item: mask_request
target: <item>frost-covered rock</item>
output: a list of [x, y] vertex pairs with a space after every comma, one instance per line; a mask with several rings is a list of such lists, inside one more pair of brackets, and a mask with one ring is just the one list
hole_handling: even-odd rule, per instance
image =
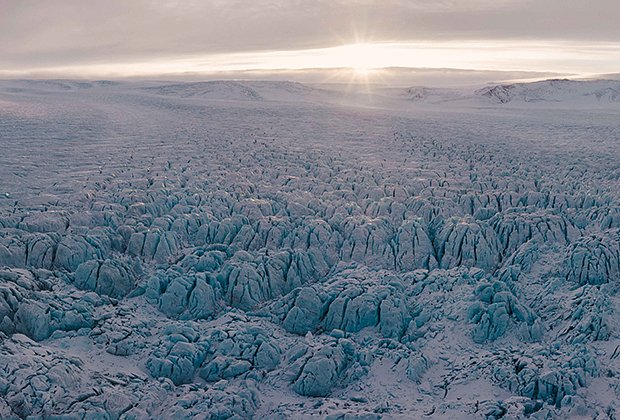
[[604, 234], [592, 235], [581, 239], [573, 244], [569, 249], [567, 257], [567, 280], [576, 282], [581, 285], [586, 284], [598, 285], [610, 282], [616, 282], [620, 280], [620, 231], [609, 231]]
[[467, 269], [450, 271], [436, 270], [432, 272], [417, 270], [404, 280], [387, 271], [362, 268], [351, 268], [343, 271], [323, 283], [296, 289], [263, 311], [256, 312], [272, 316], [279, 320], [287, 331], [301, 335], [311, 332], [329, 331], [343, 331], [349, 333], [355, 333], [369, 327], [375, 329], [382, 337], [406, 341], [418, 339], [428, 329], [427, 322], [432, 318], [440, 318], [446, 314], [456, 310], [451, 307], [464, 304], [465, 297], [445, 300], [454, 288], [465, 287], [469, 289], [473, 284], [477, 283], [483, 274], [481, 270], [472, 269], [471, 274]]
[[222, 267], [228, 256], [225, 250], [200, 247], [194, 249], [192, 253], [185, 256], [178, 264], [186, 271], [206, 272], [217, 272]]
[[323, 302], [317, 292], [312, 287], [303, 287], [298, 289], [290, 295], [289, 299], [292, 299], [292, 305], [286, 314], [283, 320], [283, 326], [287, 331], [302, 335], [315, 329], [319, 324], [324, 315]]
[[596, 376], [598, 371], [595, 360], [586, 352], [582, 354], [575, 354], [564, 357], [560, 354], [550, 354], [547, 358], [527, 356], [515, 357], [512, 361], [510, 366], [500, 365], [494, 368], [493, 376], [499, 381], [501, 385], [518, 394], [534, 400], [540, 400], [560, 408], [566, 396], [576, 395], [580, 388], [585, 387], [589, 376]]
[[563, 327], [557, 331], [557, 337], [573, 344], [579, 344], [593, 341], [606, 340], [610, 338], [615, 327], [614, 319], [615, 309], [613, 301], [609, 293], [609, 289], [595, 287], [588, 285], [584, 285], [573, 292], [571, 298], [565, 301], [565, 313], [562, 317], [565, 321]]
[[[200, 376], [207, 381], [213, 382], [223, 379], [229, 379], [242, 376], [260, 379], [263, 372], [274, 370], [280, 364], [282, 351], [280, 345], [270, 332], [260, 327], [244, 325], [240, 320], [227, 323], [223, 328], [213, 330], [209, 336], [209, 340], [211, 344], [211, 351], [200, 371]], [[248, 320], [244, 320], [247, 325]]]
[[472, 335], [473, 340], [478, 343], [495, 340], [503, 336], [511, 325], [515, 322], [524, 324], [527, 337], [535, 341], [541, 338], [544, 331], [542, 326], [530, 309], [522, 305], [512, 293], [508, 291], [504, 283], [496, 282], [492, 284], [482, 284], [476, 289], [475, 294], [479, 301], [470, 306], [468, 313], [468, 319], [476, 325]]
[[146, 297], [158, 306], [163, 313], [171, 317], [185, 319], [206, 319], [214, 315], [222, 304], [217, 303], [221, 298], [221, 286], [211, 274], [202, 272], [196, 273], [186, 273], [176, 267], [172, 267], [165, 271], [159, 271], [149, 280], [146, 290]]
[[11, 414], [8, 418], [22, 418], [34, 415], [45, 417], [61, 414], [60, 408], [68, 409], [72, 401], [76, 400], [79, 393], [83, 375], [82, 362], [78, 358], [59, 355], [22, 335], [16, 334], [10, 339], [3, 340], [0, 344], [0, 363], [4, 368], [5, 375], [0, 380], [0, 394], [9, 407]]
[[92, 260], [84, 262], [78, 266], [74, 276], [74, 283], [79, 289], [89, 290], [115, 298], [121, 298], [125, 296], [134, 289], [136, 282], [136, 275], [134, 269], [128, 264], [122, 261], [108, 259], [106, 260]]
[[30, 234], [22, 232], [18, 230], [6, 230], [0, 233], [0, 260], [5, 265], [13, 267], [30, 267], [51, 269], [53, 265], [57, 244], [59, 240], [59, 235], [52, 233], [48, 234], [42, 233], [34, 233]]
[[156, 325], [152, 320], [136, 318], [134, 312], [124, 308], [118, 308], [114, 311], [113, 316], [108, 316], [98, 320], [97, 325], [89, 332], [88, 337], [98, 346], [104, 348], [107, 353], [118, 356], [126, 356], [133, 355], [147, 348], [151, 345], [148, 338], [152, 336], [151, 329]]
[[[620, 174], [617, 163], [617, 83], [554, 81], [488, 89], [475, 95], [464, 90], [415, 88], [342, 93], [327, 85], [320, 89], [282, 82], [226, 82], [190, 83], [0, 80], [0, 127], [8, 141], [0, 159], [0, 418], [127, 419], [174, 418], [517, 418], [613, 418], [620, 408], [619, 242]], [[501, 96], [508, 98], [502, 106], [490, 104]], [[373, 107], [357, 106], [368, 99]]]
[[321, 264], [317, 265], [315, 260], [306, 252], [294, 252], [287, 249], [277, 253], [266, 253], [255, 258], [245, 251], [238, 252], [223, 266], [221, 272], [218, 276], [222, 284], [227, 301], [232, 306], [248, 310], [253, 308], [258, 304], [282, 295], [326, 273], [327, 268]]
[[49, 337], [52, 331], [51, 325], [52, 321], [51, 308], [43, 304], [36, 302], [25, 302], [20, 305], [14, 316], [15, 329], [25, 334], [35, 340], [41, 340]]
[[163, 332], [166, 334], [156, 349], [146, 362], [146, 366], [150, 373], [155, 378], [163, 377], [168, 378], [176, 385], [191, 382], [195, 375], [197, 370], [202, 363], [209, 348], [209, 341], [200, 341], [200, 335], [190, 327], [185, 327], [179, 328], [169, 327]]
[[259, 406], [261, 401], [256, 385], [252, 383], [242, 383], [237, 386], [215, 386], [199, 391], [190, 389], [178, 403], [168, 403], [169, 406], [163, 410], [153, 410], [150, 416], [157, 415], [157, 413], [169, 413], [172, 418], [191, 418], [202, 417], [210, 419], [232, 419], [237, 418], [252, 417]]
[[434, 241], [440, 268], [451, 268], [459, 266], [477, 267], [492, 271], [500, 261], [500, 245], [495, 231], [484, 222], [480, 223], [470, 219], [450, 219], [437, 233]]
[[345, 238], [340, 253], [342, 261], [353, 261], [363, 263], [369, 266], [377, 266], [381, 267], [390, 266], [394, 266], [393, 262], [395, 257], [395, 253], [392, 243], [392, 239], [394, 235], [394, 228], [388, 220], [384, 219], [371, 219], [355, 217], [351, 217], [344, 220], [341, 227], [342, 236]]
[[[83, 293], [74, 296], [61, 293], [55, 293], [50, 282], [36, 278], [30, 271], [19, 269], [12, 269], [8, 270], [0, 270], [0, 331], [6, 334], [21, 333], [37, 341], [45, 339], [56, 331], [75, 331], [85, 328], [91, 328], [95, 322], [93, 314], [94, 307], [102, 304], [101, 300], [96, 297], [88, 296]], [[60, 278], [55, 280], [57, 284], [61, 282]]]
[[502, 246], [504, 255], [510, 255], [520, 246], [530, 240], [541, 241], [546, 243], [551, 242], [559, 242], [564, 244], [568, 244], [577, 239], [580, 235], [580, 230], [564, 217], [557, 215], [541, 213], [534, 213], [513, 211], [497, 215], [489, 221], [493, 227]]
[[404, 223], [398, 230], [394, 239], [396, 246], [396, 268], [401, 270], [408, 271], [422, 268], [431, 269], [436, 268], [437, 264], [432, 243], [426, 231], [421, 223], [415, 219]]
[[132, 234], [127, 245], [127, 253], [132, 256], [141, 257], [147, 260], [152, 260], [158, 263], [165, 263], [177, 252], [179, 245], [175, 232], [163, 231], [157, 228], [144, 232], [137, 232]]
[[34, 213], [29, 214], [21, 220], [17, 227], [31, 233], [38, 232], [44, 233], [49, 232], [56, 232], [61, 233], [66, 231], [69, 226], [69, 221], [67, 216], [61, 212], [50, 211], [46, 212]]
[[89, 235], [85, 236], [81, 235], [69, 235], [64, 237], [59, 243], [56, 251], [54, 263], [55, 267], [72, 272], [76, 270], [81, 264], [87, 261], [101, 259], [106, 256], [111, 246], [110, 239], [102, 235], [93, 236]]
[[410, 320], [410, 305], [404, 287], [398, 283], [390, 284], [390, 279], [385, 273], [362, 270], [358, 271], [352, 270], [343, 273], [325, 284], [298, 288], [275, 305], [272, 310], [282, 321], [282, 325], [287, 331], [302, 335], [320, 329], [327, 331], [338, 330], [349, 332], [357, 332], [367, 327], [377, 327], [383, 336], [400, 339]]
[[26, 246], [22, 240], [7, 232], [3, 232], [0, 243], [0, 259], [3, 265], [11, 267], [24, 267], [26, 263], [25, 259], [26, 253]]
[[[333, 342], [315, 347], [301, 347], [292, 349], [289, 359], [292, 363], [290, 368], [293, 373], [292, 389], [297, 393], [304, 396], [319, 397], [326, 397], [346, 376], [352, 374], [347, 369], [352, 369], [358, 358], [352, 343], [343, 340], [342, 342]], [[360, 367], [361, 371], [366, 371]]]

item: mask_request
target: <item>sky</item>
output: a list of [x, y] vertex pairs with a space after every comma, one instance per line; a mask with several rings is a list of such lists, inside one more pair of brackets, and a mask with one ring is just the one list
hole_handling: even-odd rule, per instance
[[95, 76], [144, 76], [282, 70], [350, 68], [361, 74], [383, 67], [474, 69], [478, 70], [550, 72], [564, 74], [620, 73], [620, 3], [616, 0], [246, 0], [0, 0], [0, 76], [54, 75]]

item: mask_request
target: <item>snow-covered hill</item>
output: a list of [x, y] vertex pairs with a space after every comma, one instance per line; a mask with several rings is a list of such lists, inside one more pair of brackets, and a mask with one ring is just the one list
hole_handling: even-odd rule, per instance
[[211, 99], [238, 100], [261, 100], [262, 98], [256, 90], [240, 82], [228, 81], [215, 81], [211, 82], [180, 83], [144, 88], [147, 90], [162, 95], [184, 97], [203, 97]]
[[222, 81], [215, 81], [188, 83], [178, 83], [146, 87], [143, 89], [160, 95], [181, 97], [184, 98], [203, 98], [211, 100], [226, 100], [249, 101], [274, 100], [303, 100], [304, 96], [312, 93], [314, 89], [308, 86], [299, 83], [291, 82], [265, 81]]
[[511, 105], [520, 106], [534, 105], [551, 106], [598, 106], [617, 106], [620, 102], [620, 81], [612, 80], [592, 80], [588, 81], [561, 79], [554, 79], [527, 83], [495, 84], [488, 85], [481, 88], [461, 88], [455, 89], [416, 87], [407, 88], [402, 95], [414, 103], [427, 104], [438, 104], [449, 105], [454, 102], [456, 106], [483, 106], [498, 105], [507, 106]]
[[12, 80], [0, 81], [0, 89], [13, 93], [28, 92], [44, 92], [67, 91], [72, 91], [96, 88], [117, 86], [121, 84], [120, 82], [106, 80], [90, 81], [65, 80], [59, 79], [57, 80]]
[[520, 83], [490, 86], [477, 90], [475, 94], [503, 104], [516, 101], [521, 102], [599, 102], [603, 103], [612, 102], [620, 102], [620, 81], [605, 80], [585, 81], [562, 79], [555, 79], [529, 83]]
[[402, 89], [319, 86], [310, 87], [286, 82], [212, 82], [200, 83], [142, 82], [4, 81], [0, 89], [0, 418], [135, 419], [162, 418], [351, 418], [615, 418], [620, 407], [620, 225], [619, 108], [609, 100], [615, 82], [543, 82], [488, 90]]

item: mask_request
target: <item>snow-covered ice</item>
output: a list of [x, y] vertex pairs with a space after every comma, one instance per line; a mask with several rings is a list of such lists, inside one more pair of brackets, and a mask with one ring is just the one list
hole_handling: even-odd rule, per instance
[[367, 419], [390, 418], [618, 418], [620, 391], [620, 82], [559, 80], [450, 89], [227, 81], [200, 82], [16, 80], [0, 82], [0, 380], [0, 418], [127, 419], [166, 418], [292, 418]]

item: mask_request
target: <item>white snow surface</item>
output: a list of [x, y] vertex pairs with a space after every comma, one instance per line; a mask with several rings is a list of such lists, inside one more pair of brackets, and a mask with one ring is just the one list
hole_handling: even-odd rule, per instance
[[172, 82], [33, 80], [0, 81], [0, 415], [0, 419], [295, 418], [362, 419], [397, 418], [475, 419], [480, 418], [619, 418], [620, 379], [620, 81], [554, 80], [453, 89], [244, 81]]

